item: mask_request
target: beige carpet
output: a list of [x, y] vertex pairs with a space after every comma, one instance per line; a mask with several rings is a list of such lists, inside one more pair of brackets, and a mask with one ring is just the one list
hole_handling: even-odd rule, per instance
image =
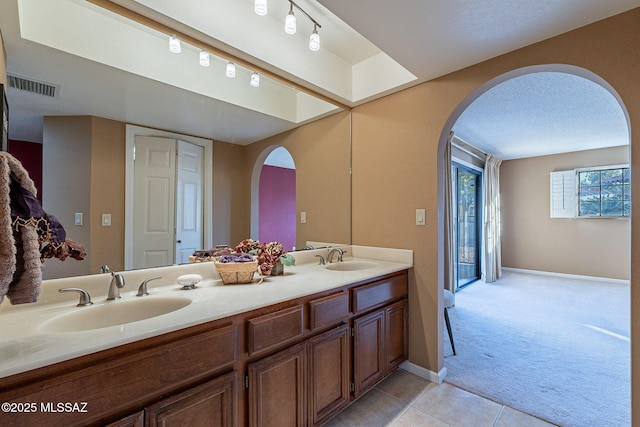
[[629, 285], [603, 281], [594, 281], [510, 272], [506, 272], [500, 280], [489, 285], [479, 281], [456, 293], [456, 306], [449, 310], [457, 354], [453, 356], [445, 333], [445, 366], [449, 372], [445, 381], [485, 397], [556, 424], [569, 427], [630, 427], [630, 318]]

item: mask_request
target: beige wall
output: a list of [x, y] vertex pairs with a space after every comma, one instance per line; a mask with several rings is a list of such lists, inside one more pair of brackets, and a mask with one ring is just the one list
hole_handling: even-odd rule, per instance
[[[438, 184], [444, 172], [438, 153], [442, 154], [444, 141], [453, 123], [462, 110], [460, 105], [479, 95], [476, 90], [494, 78], [518, 68], [546, 64], [566, 64], [582, 67], [600, 76], [618, 92], [628, 111], [632, 132], [632, 165], [640, 164], [640, 136], [635, 129], [640, 121], [640, 72], [640, 8], [490, 60], [358, 107], [353, 110], [353, 243], [414, 249], [414, 270], [410, 285], [410, 360], [436, 373], [444, 367], [441, 288], [443, 275], [441, 217], [438, 205], [443, 190]], [[640, 367], [640, 293], [632, 285], [632, 330], [633, 364]], [[636, 226], [632, 231], [632, 283], [640, 278], [640, 259], [637, 254], [640, 247], [640, 234]], [[633, 216], [640, 215], [640, 169], [634, 166]], [[426, 208], [428, 224], [424, 227], [415, 226], [415, 208]], [[633, 372], [633, 388], [635, 395], [640, 395], [640, 373], [639, 369]], [[640, 411], [633, 414], [635, 423], [640, 426]]]
[[[351, 121], [350, 112], [342, 112], [247, 146], [246, 169], [253, 168], [259, 156], [263, 155], [268, 147], [283, 146], [290, 152], [296, 166], [296, 204], [297, 214], [296, 247], [303, 248], [306, 241], [317, 241], [343, 243], [351, 243], [351, 197], [350, 178], [351, 146], [350, 141]], [[300, 224], [299, 220], [301, 211], [307, 212], [307, 224]], [[250, 193], [246, 193], [247, 202], [250, 206]]]
[[249, 209], [246, 196], [247, 188], [244, 177], [249, 174], [244, 165], [244, 156], [246, 148], [242, 146], [216, 141], [213, 148], [213, 233], [214, 245], [225, 244], [234, 245], [249, 236], [249, 219], [245, 214]]
[[[96, 117], [91, 117], [91, 174], [90, 211], [89, 216], [90, 238], [89, 245], [91, 252], [89, 268], [89, 273], [96, 273], [100, 271], [100, 266], [107, 264], [114, 271], [122, 270], [124, 266], [124, 224], [125, 210], [124, 201], [125, 179], [125, 123]], [[111, 226], [101, 226], [102, 213], [111, 214]]]
[[585, 151], [574, 153], [507, 161], [503, 162], [500, 169], [502, 236], [502, 265], [505, 267], [630, 280], [630, 219], [550, 218], [550, 191], [549, 174], [553, 171], [569, 170], [582, 167], [601, 166], [627, 163], [629, 158], [629, 146], [606, 149]]
[[[54, 259], [45, 261], [44, 278], [97, 273], [101, 265], [106, 264], [116, 271], [123, 268], [124, 228], [124, 177], [125, 125], [120, 122], [89, 116], [44, 117], [43, 138], [43, 176], [47, 177], [43, 182], [43, 208], [49, 213], [57, 217], [65, 228], [68, 238], [78, 241], [87, 248], [87, 257], [82, 261], [68, 259], [63, 262]], [[112, 213], [112, 227], [101, 226], [101, 213]], [[83, 226], [74, 226], [74, 215], [77, 211], [84, 214]]]
[[[44, 117], [43, 138], [43, 173], [43, 208], [47, 213], [56, 217], [64, 227], [68, 237], [88, 247], [90, 240], [90, 228], [91, 218], [90, 214], [91, 166], [91, 149], [92, 127], [91, 117], [86, 116], [68, 116], [64, 117]], [[92, 256], [89, 252], [84, 261], [69, 259], [62, 262], [57, 259], [46, 260], [43, 269], [43, 278], [88, 274]], [[74, 226], [74, 213], [84, 213], [84, 226]]]

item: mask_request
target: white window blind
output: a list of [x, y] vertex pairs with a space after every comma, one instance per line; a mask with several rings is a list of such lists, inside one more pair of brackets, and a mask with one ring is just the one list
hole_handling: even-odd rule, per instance
[[550, 173], [550, 218], [576, 218], [576, 173], [574, 169], [569, 171], [559, 171]]

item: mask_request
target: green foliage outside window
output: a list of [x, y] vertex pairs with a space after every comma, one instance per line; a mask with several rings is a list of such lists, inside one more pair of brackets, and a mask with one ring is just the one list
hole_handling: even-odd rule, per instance
[[585, 217], [628, 217], [630, 214], [630, 171], [628, 167], [618, 167], [596, 170], [578, 170], [578, 216]]

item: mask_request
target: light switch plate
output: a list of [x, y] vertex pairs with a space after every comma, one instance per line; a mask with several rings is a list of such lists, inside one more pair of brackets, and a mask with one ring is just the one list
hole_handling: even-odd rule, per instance
[[301, 212], [300, 215], [300, 223], [302, 224], [306, 224], [306, 212]]
[[83, 213], [77, 213], [74, 213], [74, 225], [77, 226], [82, 226], [83, 224]]
[[111, 214], [102, 214], [102, 220], [101, 222], [102, 226], [111, 226]]
[[426, 224], [426, 210], [424, 209], [416, 209], [416, 225], [423, 226], [427, 225]]

